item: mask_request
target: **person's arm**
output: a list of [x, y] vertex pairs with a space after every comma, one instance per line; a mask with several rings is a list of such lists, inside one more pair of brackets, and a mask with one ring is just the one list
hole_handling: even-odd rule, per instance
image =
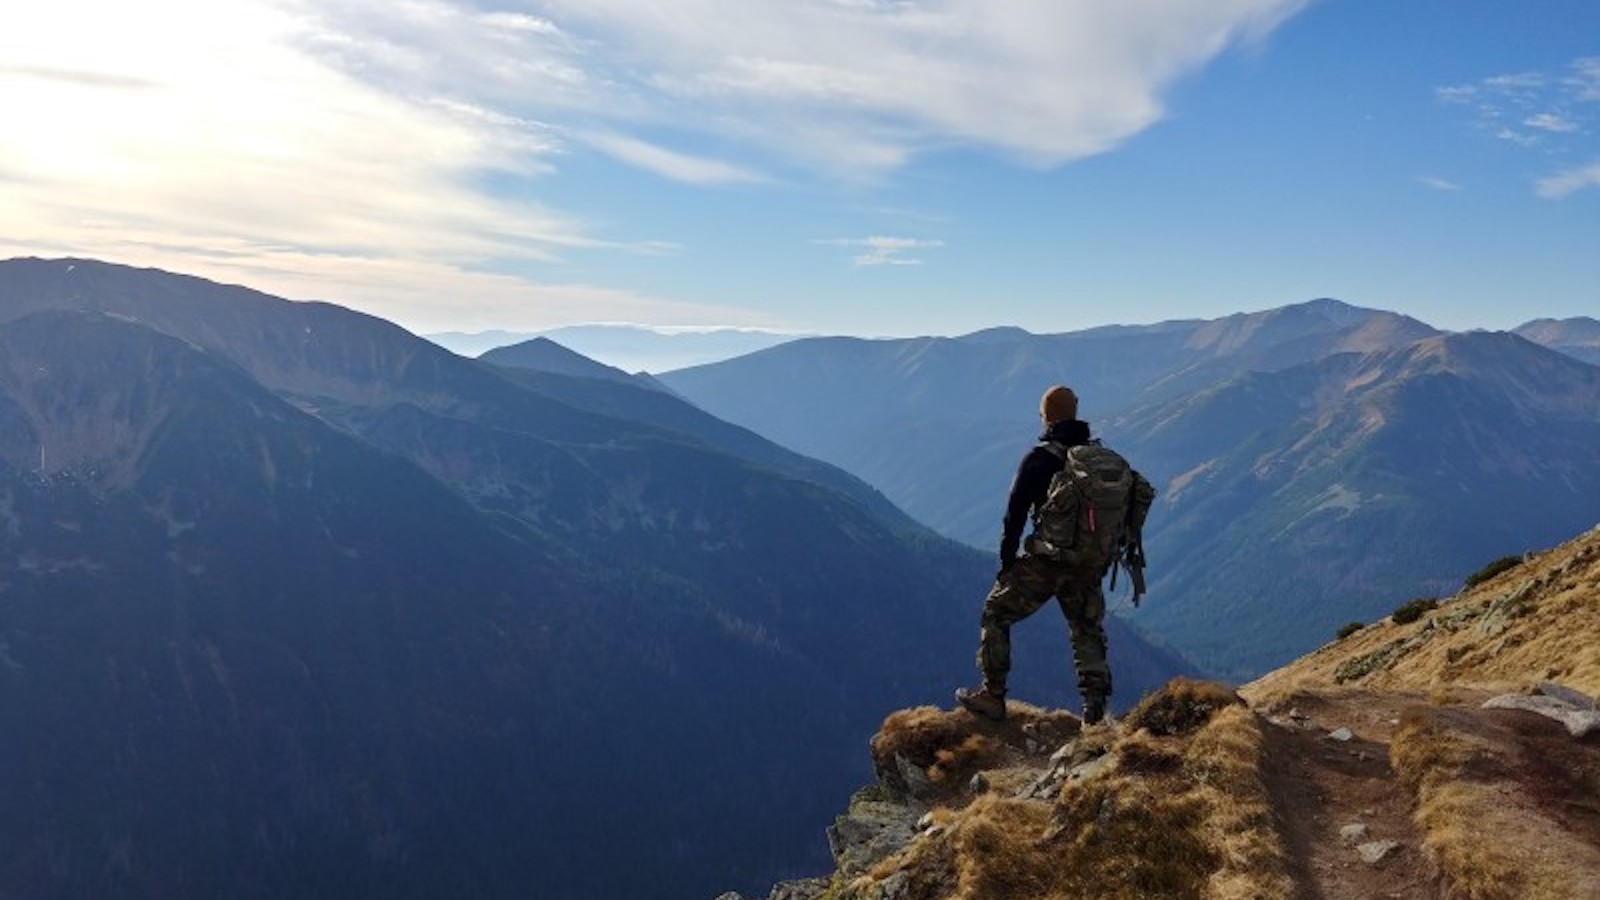
[[1051, 479], [1063, 462], [1044, 447], [1035, 447], [1020, 462], [1012, 483], [1003, 522], [1003, 531], [1000, 546], [1000, 564], [1003, 572], [1015, 560], [1032, 507], [1044, 499]]

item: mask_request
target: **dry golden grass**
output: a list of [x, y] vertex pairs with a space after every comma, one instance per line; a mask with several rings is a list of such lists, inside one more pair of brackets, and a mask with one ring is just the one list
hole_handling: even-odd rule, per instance
[[934, 763], [927, 767], [927, 774], [934, 783], [942, 784], [960, 780], [985, 767], [991, 767], [1000, 761], [1006, 750], [1005, 744], [991, 736], [979, 734], [968, 735], [958, 746], [936, 750]]
[[992, 898], [1028, 897], [1049, 898], [1062, 897], [1060, 881], [1066, 873], [1056, 853], [1043, 846], [1040, 839], [1049, 826], [1050, 808], [1047, 804], [988, 795], [979, 799], [968, 808], [952, 832], [952, 845], [956, 861], [956, 884], [951, 900], [988, 900]]
[[1202, 835], [1221, 863], [1211, 875], [1204, 896], [1218, 900], [1268, 900], [1293, 896], [1294, 890], [1289, 856], [1274, 819], [1270, 797], [1261, 775], [1264, 739], [1259, 719], [1242, 706], [1230, 706], [1218, 712], [1213, 721], [1195, 736], [1186, 753], [1185, 768], [1208, 809]]
[[[979, 797], [962, 809], [942, 810], [936, 820], [946, 827], [938, 834], [918, 841], [841, 896], [873, 897], [873, 887], [900, 872], [915, 871], [920, 891], [931, 877], [944, 883], [930, 898], [957, 900], [1076, 900], [1087, 897], [1113, 899], [1273, 900], [1293, 895], [1287, 860], [1260, 775], [1262, 735], [1258, 721], [1225, 687], [1181, 680], [1148, 701], [1140, 721], [1180, 732], [1160, 735], [1147, 728], [1097, 729], [1081, 737], [1082, 744], [1105, 744], [1115, 761], [1105, 775], [1068, 784], [1055, 804], [1016, 799], [994, 792]], [[893, 723], [897, 735], [933, 730], [926, 715]], [[898, 738], [883, 745], [906, 747]]]
[[880, 765], [899, 756], [920, 767], [932, 765], [935, 761], [938, 750], [959, 742], [970, 732], [970, 727], [958, 721], [952, 713], [931, 706], [923, 706], [898, 711], [888, 716], [869, 744], [874, 764]]
[[1174, 772], [1182, 766], [1184, 761], [1184, 749], [1179, 742], [1159, 737], [1141, 729], [1116, 741], [1118, 771], [1128, 774], [1157, 775]]
[[1443, 724], [1433, 710], [1419, 708], [1407, 712], [1391, 743], [1391, 761], [1398, 777], [1417, 794], [1416, 821], [1424, 836], [1424, 848], [1443, 874], [1451, 896], [1472, 900], [1586, 900], [1600, 890], [1595, 867], [1600, 861], [1600, 854], [1548, 819], [1527, 813], [1527, 800], [1514, 783], [1514, 771], [1520, 760], [1506, 758], [1508, 751]]
[[1147, 696], [1124, 717], [1124, 726], [1132, 730], [1145, 729], [1157, 735], [1185, 734], [1194, 731], [1207, 723], [1216, 712], [1228, 706], [1242, 704], [1242, 700], [1231, 688], [1216, 682], [1177, 677], [1162, 689]]
[[1055, 808], [1031, 801], [986, 797], [972, 804], [953, 832], [957, 878], [952, 900], [998, 900], [1002, 898], [1065, 900], [1087, 897], [1127, 900], [1139, 898], [1202, 898], [1202, 887], [1217, 861], [1198, 835], [1205, 814], [1200, 801], [1162, 789], [1146, 780], [1108, 777], [1069, 787]]
[[1003, 724], [976, 719], [964, 711], [949, 711], [927, 706], [898, 711], [888, 716], [870, 743], [874, 767], [881, 777], [894, 782], [897, 757], [923, 771], [935, 785], [957, 787], [978, 770], [1002, 766], [1009, 755], [1015, 755], [1030, 740], [1041, 746], [1056, 747], [1080, 732], [1079, 719], [1065, 712], [1044, 710], [1015, 700], [1008, 702], [1008, 718]]
[[1391, 760], [1396, 773], [1418, 796], [1416, 820], [1424, 835], [1424, 846], [1449, 881], [1454, 893], [1469, 900], [1500, 900], [1528, 896], [1521, 862], [1506, 849], [1512, 845], [1485, 840], [1483, 828], [1492, 825], [1497, 805], [1493, 796], [1485, 796], [1481, 786], [1461, 781], [1468, 766], [1485, 758], [1484, 751], [1437, 724], [1422, 711], [1411, 711], [1405, 717], [1391, 744]]

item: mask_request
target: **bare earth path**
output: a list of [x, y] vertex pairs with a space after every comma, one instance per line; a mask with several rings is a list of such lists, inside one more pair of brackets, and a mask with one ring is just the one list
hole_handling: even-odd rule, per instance
[[[1412, 796], [1395, 777], [1389, 761], [1389, 743], [1405, 706], [1421, 701], [1408, 695], [1361, 693], [1334, 698], [1302, 694], [1267, 714], [1265, 782], [1273, 798], [1291, 855], [1296, 862], [1297, 900], [1373, 900], [1377, 898], [1424, 898], [1437, 896], [1433, 871], [1421, 853], [1422, 838], [1412, 819]], [[1383, 841], [1396, 841], [1400, 845], [1375, 864], [1361, 860], [1360, 845]], [[1365, 826], [1363, 835], [1345, 838], [1341, 830], [1354, 825]], [[1346, 742], [1329, 736], [1342, 728], [1354, 735]]]
[[[1450, 706], [1438, 706], [1413, 693], [1357, 690], [1306, 690], [1257, 711], [1267, 720], [1265, 778], [1296, 868], [1297, 900], [1432, 900], [1446, 895], [1444, 881], [1423, 850], [1424, 837], [1414, 822], [1415, 796], [1396, 777], [1390, 763], [1390, 742], [1407, 709], [1418, 709], [1455, 735], [1470, 741], [1480, 754], [1472, 778], [1496, 795], [1495, 823], [1461, 822], [1471, 834], [1535, 865], [1535, 860], [1556, 860], [1556, 875], [1527, 896], [1558, 898], [1600, 898], [1600, 744], [1573, 740], [1559, 723], [1525, 711], [1480, 709], [1484, 696], [1461, 693]], [[1399, 845], [1375, 864], [1361, 859], [1360, 845], [1393, 840]], [[1345, 837], [1341, 830], [1353, 825], [1364, 826], [1360, 837]], [[1347, 728], [1351, 738], [1343, 742], [1330, 735]], [[1506, 896], [1524, 896], [1520, 890], [1508, 890]]]

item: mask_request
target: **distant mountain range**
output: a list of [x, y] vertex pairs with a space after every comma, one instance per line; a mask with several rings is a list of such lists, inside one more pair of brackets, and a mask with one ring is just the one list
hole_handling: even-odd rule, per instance
[[663, 374], [660, 381], [710, 412], [859, 475], [912, 515], [957, 539], [985, 548], [996, 545], [1006, 486], [1037, 427], [1037, 396], [1050, 383], [1069, 383], [1080, 395], [1082, 416], [1156, 482], [1162, 492], [1148, 529], [1152, 599], [1133, 621], [1217, 674], [1242, 681], [1321, 643], [1342, 623], [1376, 615], [1397, 591], [1444, 593], [1488, 558], [1556, 541], [1600, 520], [1600, 369], [1581, 361], [1591, 319], [1523, 327], [1553, 350], [1511, 334], [1446, 334], [1414, 319], [1325, 299], [1257, 313], [1049, 335], [1000, 328], [963, 337], [902, 340], [806, 339], [717, 364]]
[[425, 335], [428, 339], [459, 354], [476, 357], [496, 349], [524, 344], [538, 338], [544, 338], [584, 356], [632, 373], [644, 372], [657, 373], [735, 357], [793, 340], [799, 335], [753, 329], [721, 328], [691, 329], [656, 329], [633, 325], [596, 325], [565, 326], [540, 332], [489, 331], [472, 333], [448, 332]]
[[1584, 317], [1576, 317], [1558, 320], [1546, 318], [1531, 321], [1515, 329], [1513, 332], [1534, 342], [1590, 363], [1600, 365], [1600, 320]]
[[[0, 881], [14, 897], [702, 897], [815, 867], [818, 831], [863, 774], [857, 749], [887, 708], [947, 700], [950, 688], [971, 678], [978, 606], [993, 568], [989, 556], [930, 533], [857, 478], [705, 414], [658, 387], [539, 346], [491, 362], [465, 359], [380, 320], [328, 304], [296, 303], [192, 278], [83, 260], [0, 261], [0, 791]], [[1041, 616], [1020, 634], [1018, 695], [1058, 703], [1068, 694], [1062, 623]], [[1123, 704], [1187, 666], [1120, 627], [1111, 637]]]

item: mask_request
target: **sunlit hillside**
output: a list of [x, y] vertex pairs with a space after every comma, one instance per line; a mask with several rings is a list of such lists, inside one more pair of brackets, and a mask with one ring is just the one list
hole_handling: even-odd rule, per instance
[[1148, 697], [1118, 723], [1085, 728], [1069, 716], [1014, 703], [1004, 724], [927, 707], [889, 715], [872, 746], [879, 782], [857, 793], [827, 836], [839, 867], [827, 876], [777, 886], [772, 900], [1078, 900], [1082, 898], [1474, 898], [1480, 900], [1600, 897], [1600, 615], [1600, 528], [1552, 550], [1490, 563], [1453, 597], [1402, 600], [1384, 621], [1351, 626], [1325, 647], [1239, 690], [1181, 679]]

